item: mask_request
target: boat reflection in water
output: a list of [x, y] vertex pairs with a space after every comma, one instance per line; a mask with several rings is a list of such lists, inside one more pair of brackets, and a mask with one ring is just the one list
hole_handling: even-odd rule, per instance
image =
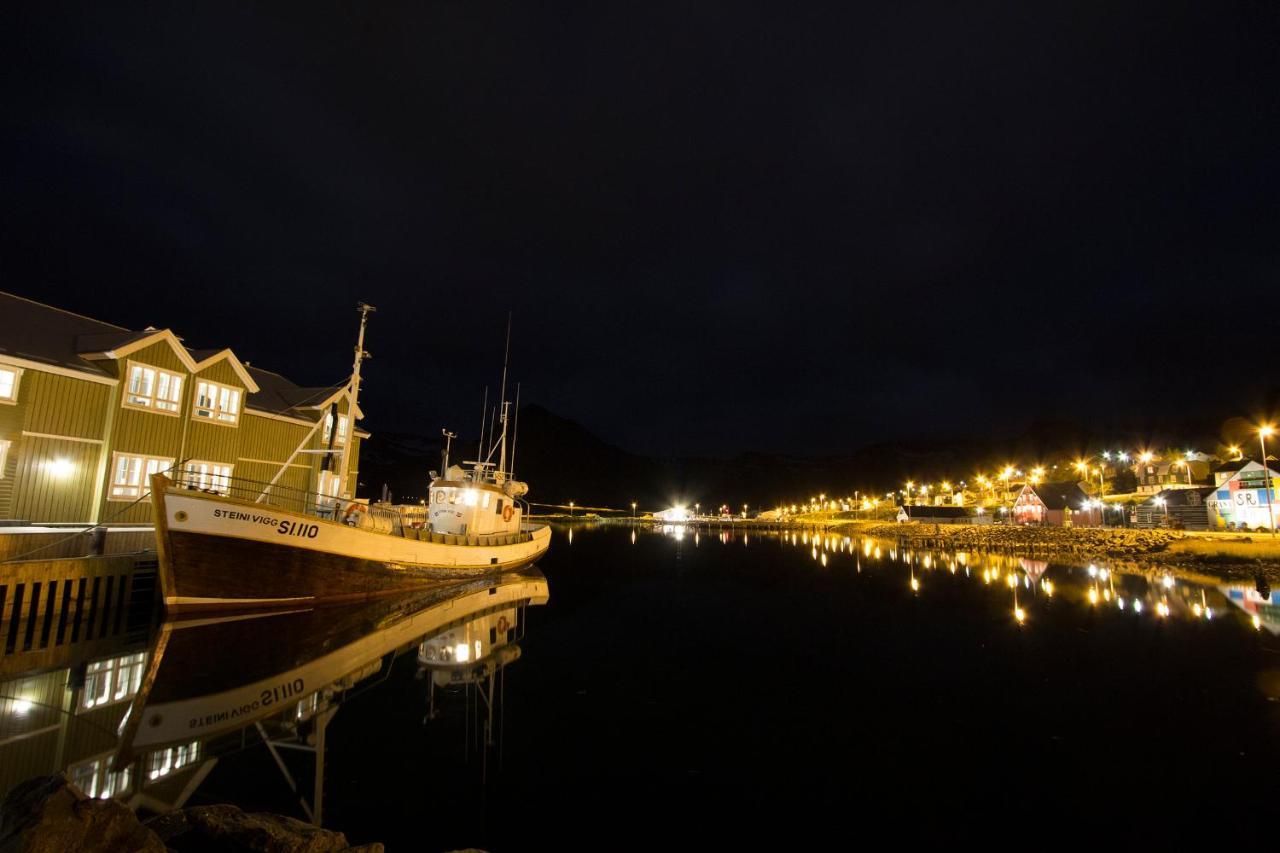
[[[132, 807], [160, 811], [182, 807], [223, 755], [262, 744], [308, 819], [322, 823], [325, 732], [341, 703], [386, 678], [396, 657], [412, 651], [438, 686], [489, 681], [488, 700], [504, 665], [519, 658], [527, 607], [548, 602], [548, 583], [540, 571], [530, 568], [469, 581], [443, 583], [406, 596], [358, 605], [163, 622], [151, 635], [121, 639], [111, 656], [103, 656], [101, 646], [45, 649], [39, 671], [8, 674], [30, 660], [0, 657], [0, 795], [27, 778], [63, 770], [89, 796], [119, 799]], [[305, 791], [289, 770], [301, 752], [314, 761], [314, 785]]]

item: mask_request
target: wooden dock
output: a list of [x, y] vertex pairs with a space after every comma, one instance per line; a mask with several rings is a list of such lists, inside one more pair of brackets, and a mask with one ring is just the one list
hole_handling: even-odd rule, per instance
[[154, 602], [157, 565], [154, 553], [21, 561], [0, 564], [0, 655], [8, 657], [109, 636], [120, 631], [126, 612], [132, 607], [149, 605]]

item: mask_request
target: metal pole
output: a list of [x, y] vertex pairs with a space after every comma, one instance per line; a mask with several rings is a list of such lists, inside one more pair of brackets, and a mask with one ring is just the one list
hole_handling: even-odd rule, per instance
[[[358, 307], [361, 317], [355, 354], [352, 377], [348, 390], [348, 429], [339, 478], [339, 496], [349, 500], [354, 493], [354, 489], [348, 494], [347, 481], [349, 475], [351, 454], [347, 452], [355, 441], [356, 415], [357, 404], [360, 387], [362, 362], [365, 355], [363, 344], [368, 314], [376, 310], [373, 306], [361, 302]], [[336, 422], [334, 426], [335, 431], [339, 428]]]
[[1264, 469], [1264, 478], [1267, 501], [1268, 524], [1272, 538], [1276, 536], [1276, 523], [1272, 503], [1272, 489], [1269, 465], [1268, 466], [1265, 438], [1270, 429], [1264, 428], [1259, 430], [1262, 457], [1261, 461]]

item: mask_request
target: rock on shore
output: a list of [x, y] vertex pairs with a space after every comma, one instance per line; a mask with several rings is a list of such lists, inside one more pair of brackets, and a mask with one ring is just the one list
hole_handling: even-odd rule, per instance
[[199, 806], [164, 814], [141, 823], [129, 808], [115, 801], [89, 798], [67, 780], [65, 774], [33, 778], [13, 789], [0, 806], [0, 853], [62, 853], [66, 851], [102, 851], [106, 853], [164, 853], [168, 851], [240, 851], [258, 853], [382, 853], [383, 845], [378, 843], [352, 847], [342, 832], [323, 829], [292, 818], [268, 813], [247, 813], [232, 805]]
[[860, 526], [857, 532], [871, 536], [900, 539], [909, 543], [916, 540], [938, 543], [950, 548], [967, 549], [1013, 550], [1023, 552], [1039, 551], [1090, 556], [1126, 556], [1163, 551], [1172, 542], [1185, 538], [1185, 533], [1173, 530], [1126, 528], [1078, 528], [989, 525], [940, 525], [907, 523]]

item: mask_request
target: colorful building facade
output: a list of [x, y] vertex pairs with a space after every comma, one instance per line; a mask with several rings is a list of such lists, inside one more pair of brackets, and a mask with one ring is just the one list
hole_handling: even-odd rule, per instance
[[1280, 518], [1280, 468], [1274, 460], [1269, 460], [1271, 491], [1269, 498], [1266, 489], [1267, 475], [1263, 465], [1253, 460], [1241, 460], [1231, 465], [1236, 466], [1234, 472], [1220, 469], [1216, 473], [1217, 485], [1206, 501], [1213, 527], [1220, 529], [1266, 529], [1275, 527]]
[[369, 434], [351, 428], [344, 386], [306, 389], [273, 372], [247, 365], [229, 349], [192, 350], [170, 329], [127, 330], [0, 291], [0, 522], [149, 523], [148, 481], [152, 473], [179, 470], [202, 488], [227, 493], [232, 479], [268, 483], [288, 460], [289, 464], [277, 482], [280, 489], [335, 494], [337, 481], [331, 455], [303, 450], [350, 452], [349, 492], [354, 492], [361, 440]]

